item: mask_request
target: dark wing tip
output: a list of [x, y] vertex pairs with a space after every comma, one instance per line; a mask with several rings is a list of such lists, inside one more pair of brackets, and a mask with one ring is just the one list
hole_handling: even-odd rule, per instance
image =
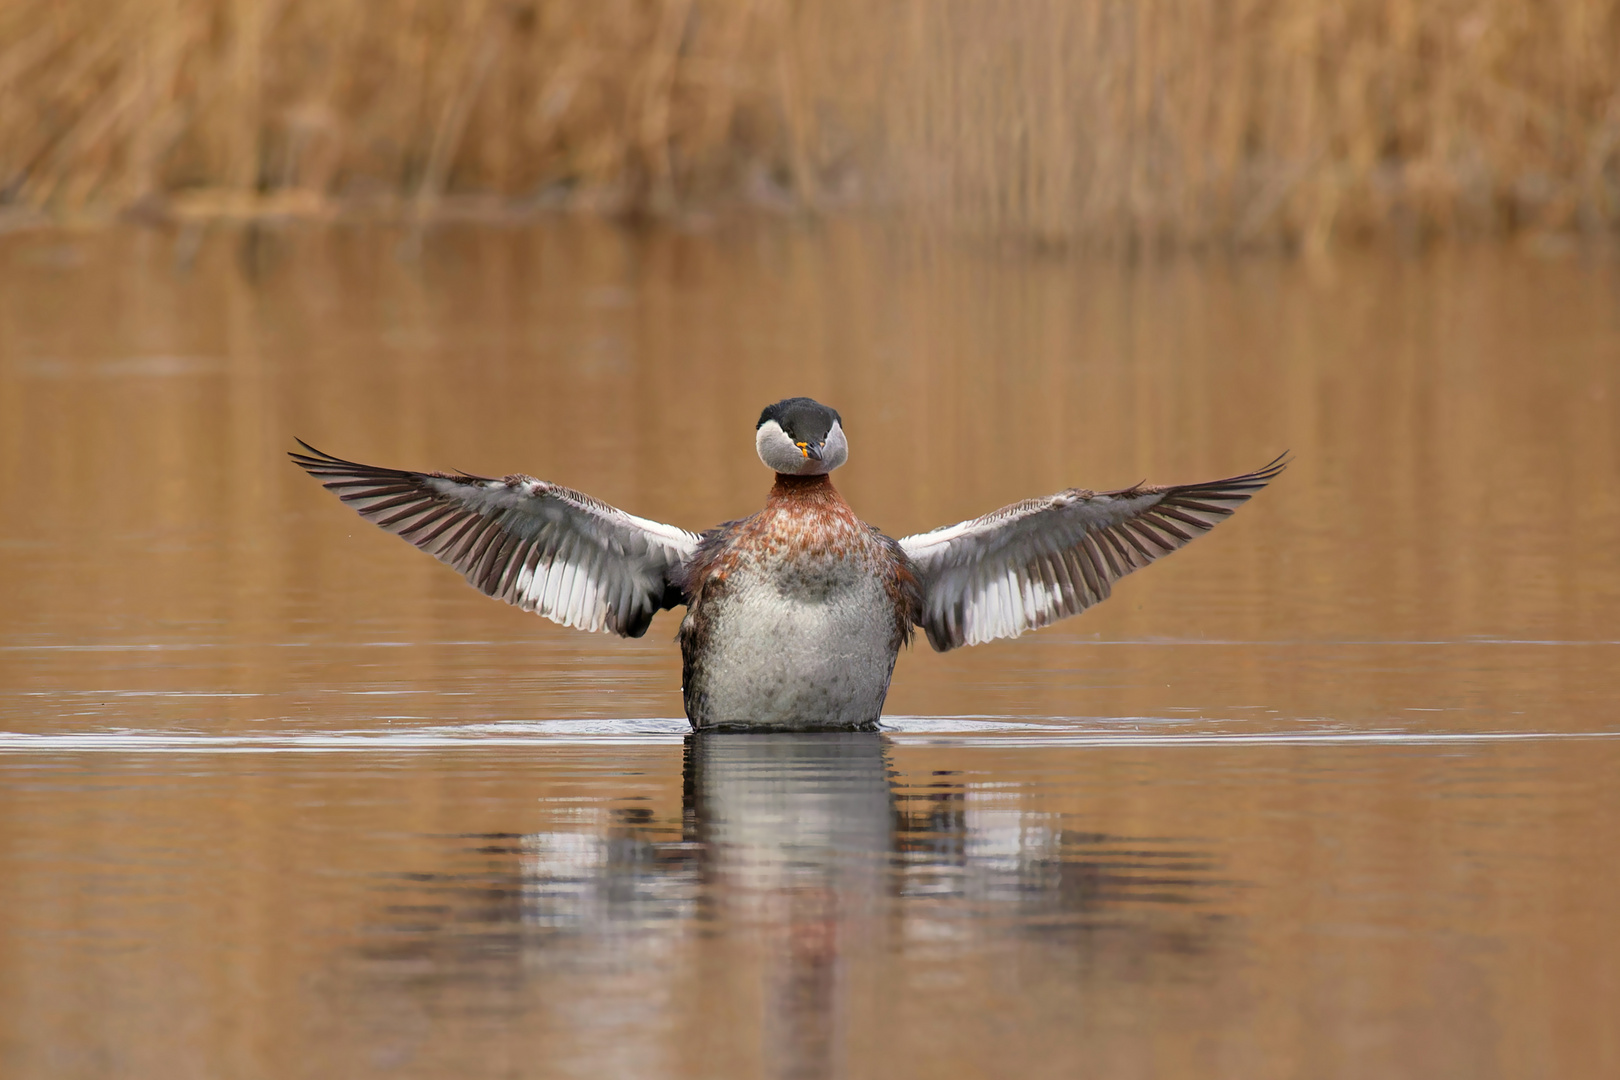
[[1246, 473], [1214, 480], [1183, 484], [1167, 484], [1151, 485], [1143, 481], [1126, 488], [1096, 493], [1107, 496], [1128, 498], [1144, 494], [1169, 493], [1189, 495], [1201, 492], [1211, 494], [1217, 491], [1224, 491], [1233, 494], [1256, 491], [1263, 487], [1292, 464], [1291, 451], [1285, 451], [1259, 469]]
[[1266, 465], [1244, 477], [1234, 479], [1244, 479], [1262, 482], [1267, 482], [1274, 478], [1282, 472], [1292, 463], [1291, 450], [1285, 450]]
[[413, 480], [426, 476], [440, 476], [444, 474], [422, 473], [371, 465], [339, 457], [320, 450], [301, 439], [294, 437], [299, 446], [308, 453], [289, 451], [288, 456], [297, 465], [317, 477], [353, 474], [372, 479]]
[[1291, 451], [1284, 451], [1265, 465], [1254, 471], [1196, 485], [1202, 486], [1253, 484], [1261, 485], [1273, 479], [1287, 468], [1292, 462]]
[[1215, 495], [1218, 491], [1231, 497], [1240, 496], [1244, 497], [1264, 487], [1291, 464], [1290, 451], [1285, 451], [1270, 462], [1254, 471], [1220, 479], [1190, 484], [1169, 486], [1164, 489], [1179, 494], [1201, 494]]
[[319, 450], [303, 440], [295, 436], [294, 440], [305, 453], [300, 453], [296, 451], [288, 451], [289, 458], [302, 467], [307, 467], [312, 464], [318, 464], [338, 460]]
[[338, 466], [363, 469], [372, 468], [359, 463], [340, 458], [320, 450], [295, 435], [294, 440], [307, 454], [289, 450], [288, 457], [303, 468]]

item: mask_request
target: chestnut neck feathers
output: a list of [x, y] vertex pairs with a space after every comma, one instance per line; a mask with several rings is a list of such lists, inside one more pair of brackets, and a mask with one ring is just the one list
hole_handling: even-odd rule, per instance
[[797, 475], [777, 473], [769, 495], [767, 505], [785, 501], [808, 501], [845, 503], [843, 499], [831, 482], [829, 474]]

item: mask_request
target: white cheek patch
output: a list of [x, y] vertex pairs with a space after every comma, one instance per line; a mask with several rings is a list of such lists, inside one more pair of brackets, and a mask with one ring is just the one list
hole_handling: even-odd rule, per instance
[[809, 460], [804, 453], [787, 435], [776, 421], [772, 420], [760, 426], [756, 435], [756, 449], [763, 463], [778, 473], [799, 474], [807, 471], [805, 467], [815, 463]]
[[830, 431], [823, 450], [823, 460], [820, 467], [826, 472], [830, 472], [846, 462], [848, 454], [847, 441], [839, 423], [835, 421]]

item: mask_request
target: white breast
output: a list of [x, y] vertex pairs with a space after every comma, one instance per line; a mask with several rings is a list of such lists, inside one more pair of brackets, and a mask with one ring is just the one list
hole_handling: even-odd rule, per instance
[[704, 612], [709, 624], [707, 646], [697, 664], [702, 716], [692, 717], [697, 726], [796, 727], [870, 727], [878, 721], [898, 651], [893, 605], [872, 558], [825, 559], [748, 561], [729, 574], [725, 591]]

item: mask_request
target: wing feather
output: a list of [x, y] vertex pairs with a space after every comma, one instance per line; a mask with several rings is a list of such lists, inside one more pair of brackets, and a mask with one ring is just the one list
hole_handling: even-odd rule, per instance
[[517, 542], [514, 549], [504, 563], [492, 595], [508, 603], [517, 603], [513, 586], [517, 578], [521, 574], [529, 553], [534, 543], [534, 538], [523, 538]]
[[633, 516], [569, 488], [518, 475], [494, 479], [465, 474], [423, 473], [380, 468], [333, 457], [299, 441], [303, 451], [290, 457], [362, 516], [452, 566], [484, 593], [566, 625], [639, 637], [670, 596], [677, 595], [683, 564], [695, 552], [698, 537], [678, 528]]
[[579, 551], [571, 568], [573, 572], [572, 588], [568, 592], [568, 610], [576, 613], [576, 619], [582, 613], [590, 611], [585, 605], [589, 591], [589, 567], [586, 561], [588, 557], [585, 552]]
[[[1107, 567], [1108, 580], [1116, 580], [1129, 571], [1129, 564], [1123, 553], [1119, 551], [1120, 561], [1115, 558], [1117, 547], [1109, 529], [1101, 529], [1093, 537], [1097, 549]], [[1127, 565], [1122, 569], [1120, 560], [1124, 560]]]
[[914, 565], [924, 595], [919, 622], [938, 651], [1020, 634], [1079, 612], [1109, 597], [1113, 582], [1198, 538], [1228, 516], [1286, 468], [1285, 454], [1257, 471], [1221, 480], [1178, 486], [1140, 486], [1102, 493], [1076, 489], [1011, 505], [979, 518], [902, 539], [899, 543]]
[[573, 565], [570, 559], [570, 553], [566, 538], [560, 544], [548, 567], [548, 577], [546, 591], [543, 602], [547, 608], [563, 610], [563, 602], [566, 595], [565, 586], [572, 573]]

